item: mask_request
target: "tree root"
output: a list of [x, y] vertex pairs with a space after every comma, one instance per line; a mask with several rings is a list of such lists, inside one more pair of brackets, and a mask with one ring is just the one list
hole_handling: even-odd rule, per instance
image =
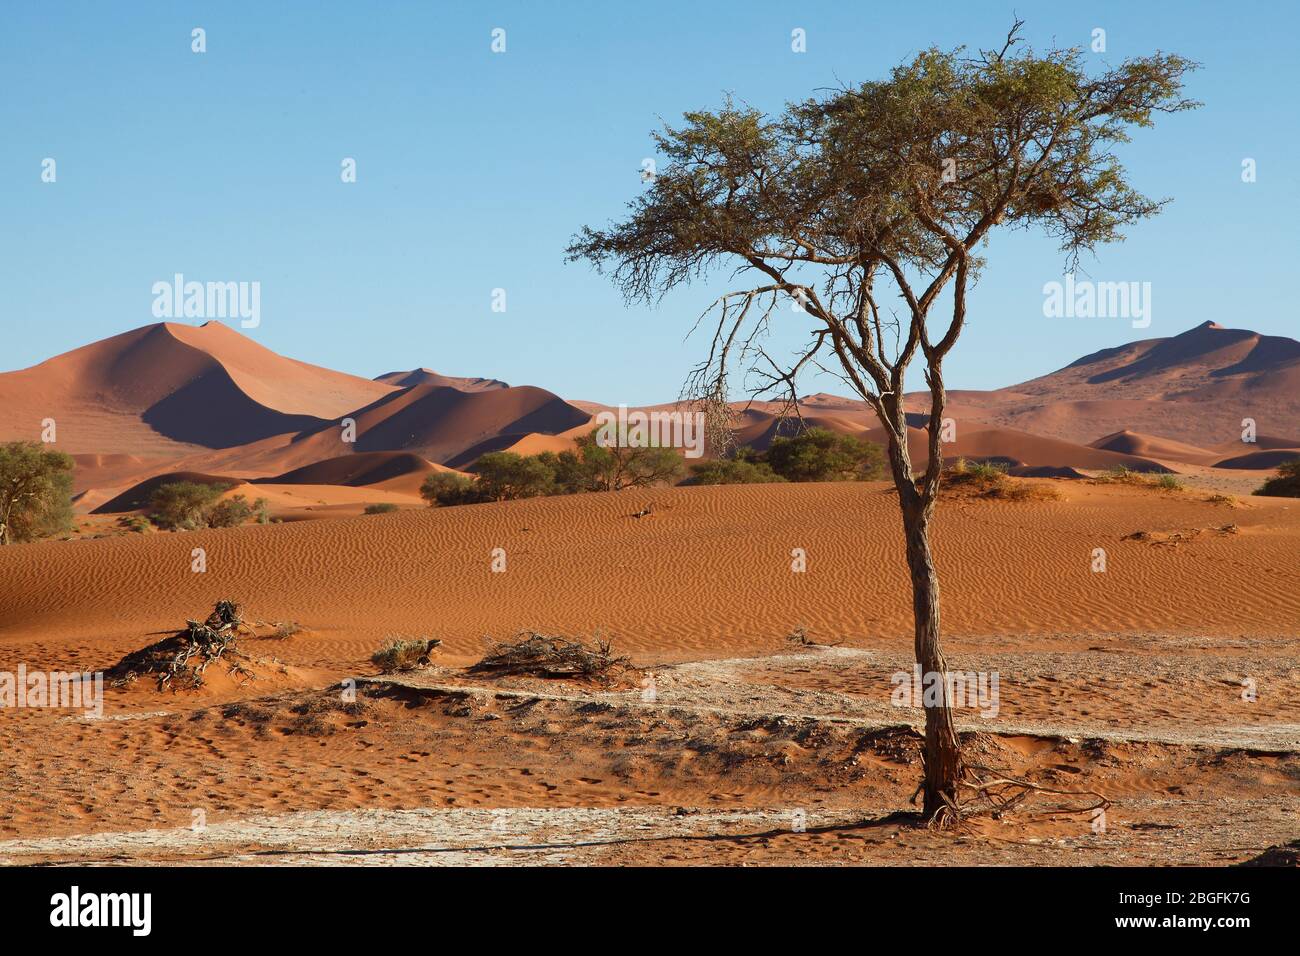
[[981, 765], [968, 765], [965, 775], [971, 779], [959, 781], [959, 787], [972, 792], [975, 799], [971, 802], [984, 801], [983, 810], [997, 820], [1015, 809], [1034, 793], [1042, 793], [1074, 797], [1091, 797], [1095, 801], [1080, 807], [1065, 807], [1035, 812], [1030, 816], [1046, 816], [1082, 814], [1091, 814], [1095, 811], [1108, 809], [1112, 804], [1105, 795], [1097, 791], [1088, 789], [1066, 789], [1045, 786], [1010, 776], [999, 770]]
[[[1077, 790], [1049, 787], [1011, 776], [1002, 771], [982, 765], [973, 764], [963, 767], [964, 779], [957, 781], [958, 792], [969, 791], [972, 799], [962, 800], [942, 795], [943, 803], [924, 821], [926, 828], [934, 830], [951, 830], [970, 817], [987, 814], [993, 819], [1001, 819], [1020, 807], [1032, 794], [1039, 793], [1076, 797], [1091, 797], [1096, 801], [1080, 807], [1061, 807], [1027, 814], [1034, 817], [1083, 814], [1091, 815], [1099, 810], [1105, 811], [1112, 803], [1103, 793], [1088, 789]], [[924, 789], [923, 781], [910, 798], [913, 805]]]

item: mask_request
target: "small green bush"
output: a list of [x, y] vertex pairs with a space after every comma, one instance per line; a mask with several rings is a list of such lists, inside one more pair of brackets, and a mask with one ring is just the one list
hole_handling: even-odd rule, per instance
[[265, 512], [265, 500], [259, 498], [250, 505], [245, 496], [238, 494], [218, 502], [207, 513], [207, 526], [211, 528], [235, 527], [243, 524], [260, 512]]
[[393, 503], [378, 503], [367, 505], [364, 510], [364, 515], [370, 515], [385, 514], [395, 512], [399, 510], [397, 505]]
[[884, 475], [884, 455], [879, 446], [853, 436], [838, 434], [824, 428], [811, 428], [794, 437], [774, 439], [763, 458], [777, 475], [794, 482], [870, 480]]
[[371, 661], [384, 673], [403, 672], [413, 670], [428, 664], [431, 651], [441, 642], [435, 641], [394, 637], [389, 643], [372, 654]]
[[1300, 497], [1300, 457], [1284, 462], [1279, 465], [1276, 476], [1267, 480], [1261, 487], [1252, 493], [1257, 496], [1288, 497]]
[[759, 483], [785, 483], [787, 479], [775, 473], [767, 463], [738, 459], [723, 459], [703, 462], [690, 466], [693, 476], [691, 483], [701, 485], [750, 484]]
[[164, 484], [155, 489], [150, 498], [150, 517], [156, 525], [168, 530], [191, 530], [207, 526], [209, 513], [216, 505], [222, 494], [232, 486], [183, 481]]

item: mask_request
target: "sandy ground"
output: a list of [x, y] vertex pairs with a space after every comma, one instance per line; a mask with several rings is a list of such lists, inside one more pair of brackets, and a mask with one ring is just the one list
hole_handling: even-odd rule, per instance
[[[972, 760], [1067, 794], [1038, 793], [1009, 817], [978, 817], [953, 834], [918, 831], [904, 815], [919, 778], [918, 708], [893, 706], [891, 676], [910, 669], [910, 622], [894, 498], [883, 485], [790, 485], [625, 492], [200, 532], [47, 543], [0, 549], [0, 668], [103, 669], [228, 597], [243, 603], [248, 620], [301, 623], [299, 634], [242, 638], [241, 648], [265, 662], [257, 680], [215, 679], [197, 692], [159, 692], [147, 681], [109, 690], [99, 720], [52, 709], [0, 709], [0, 861], [482, 864], [487, 863], [1087, 863], [1239, 863], [1300, 838], [1300, 508], [1281, 499], [1212, 505], [1197, 494], [1062, 482], [1060, 501], [945, 500], [935, 532], [950, 666], [999, 677], [996, 715], [974, 707], [958, 711]], [[601, 632], [645, 672], [639, 685], [617, 688], [516, 678], [492, 680], [466, 672], [486, 643], [527, 627], [579, 637]], [[395, 634], [443, 638], [436, 666], [399, 678], [376, 678], [368, 655]], [[1097, 792], [1111, 801], [1103, 822], [1082, 811]], [[207, 572], [191, 571], [193, 548], [206, 550]], [[799, 625], [817, 647], [785, 639]], [[505, 572], [492, 571], [494, 548], [504, 549]], [[1093, 572], [1095, 548], [1106, 551], [1106, 571]], [[797, 548], [808, 570], [791, 570]]]

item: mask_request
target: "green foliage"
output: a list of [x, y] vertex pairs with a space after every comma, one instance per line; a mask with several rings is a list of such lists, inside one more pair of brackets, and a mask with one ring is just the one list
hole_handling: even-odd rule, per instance
[[588, 481], [587, 490], [601, 490], [616, 491], [631, 487], [643, 487], [677, 480], [685, 474], [686, 468], [681, 455], [676, 449], [654, 445], [639, 447], [623, 445], [601, 445], [598, 440], [599, 428], [577, 439], [576, 468]]
[[991, 462], [972, 461], [960, 456], [950, 470], [949, 479], [952, 483], [970, 482], [981, 484], [997, 484], [1006, 478], [1007, 467]]
[[448, 472], [430, 472], [425, 478], [420, 489], [421, 496], [432, 506], [451, 506], [476, 503], [482, 500], [474, 481], [461, 475]]
[[494, 452], [483, 455], [474, 463], [475, 479], [444, 473], [433, 473], [426, 477], [421, 489], [421, 496], [432, 505], [443, 506], [595, 491], [613, 491], [668, 482], [679, 478], [686, 472], [682, 457], [675, 449], [659, 447], [602, 447], [596, 440], [597, 431], [576, 439], [576, 449], [525, 456], [510, 452]]
[[70, 530], [72, 523], [72, 508], [71, 495], [74, 461], [66, 453], [50, 450], [37, 442], [12, 442], [0, 446], [0, 544], [33, 540]]
[[[192, 530], [210, 526], [210, 517], [217, 508], [222, 494], [234, 485], [209, 484], [187, 481], [165, 483], [152, 492], [150, 503], [150, 517], [157, 526], [169, 530]], [[239, 505], [222, 509], [218, 513], [218, 521], [229, 521], [239, 512]]]
[[1115, 483], [1161, 490], [1166, 491], [1184, 491], [1184, 486], [1177, 476], [1172, 474], [1161, 474], [1153, 476], [1131, 469], [1123, 465], [1119, 465], [1108, 470], [1099, 476], [1098, 480], [1104, 483]]
[[477, 476], [478, 492], [484, 500], [500, 501], [541, 496], [554, 493], [555, 472], [536, 456], [521, 456], [512, 452], [491, 452], [480, 457], [473, 466]]
[[[1097, 62], [1078, 49], [1033, 50], [1018, 39], [1003, 51], [925, 50], [886, 76], [789, 105], [775, 117], [727, 101], [718, 109], [687, 112], [683, 124], [652, 135], [668, 162], [630, 206], [630, 216], [606, 229], [584, 228], [570, 243], [568, 255], [609, 270], [627, 297], [652, 301], [730, 256], [834, 266], [906, 261], [926, 269], [944, 268], [952, 239], [970, 249], [994, 226], [1042, 228], [1072, 254], [1121, 238], [1121, 228], [1157, 212], [1162, 204], [1132, 190], [1112, 149], [1128, 139], [1128, 128], [1151, 126], [1155, 114], [1179, 112], [1200, 105], [1182, 96], [1183, 78], [1197, 65], [1178, 55], [1160, 53], [1128, 60], [1093, 76], [1087, 68]], [[789, 250], [783, 260], [770, 251]]]
[[384, 673], [393, 673], [413, 670], [428, 665], [431, 652], [442, 641], [417, 639], [404, 639], [399, 637], [390, 639], [389, 643], [372, 654], [371, 661]]
[[215, 528], [235, 527], [243, 524], [250, 519], [266, 512], [266, 500], [261, 498], [257, 499], [250, 505], [244, 494], [236, 494], [213, 505], [206, 513], [206, 523], [208, 527]]
[[945, 485], [957, 491], [985, 498], [1003, 499], [1015, 501], [1032, 501], [1055, 500], [1060, 498], [1060, 492], [1052, 485], [1015, 480], [1008, 477], [1006, 466], [991, 462], [970, 461], [962, 456], [944, 474]]
[[880, 447], [852, 436], [838, 434], [824, 428], [811, 428], [793, 437], [774, 439], [764, 457], [774, 473], [792, 482], [867, 480], [881, 477], [884, 473], [884, 457]]
[[1285, 497], [1300, 497], [1300, 457], [1281, 463], [1278, 467], [1276, 476], [1267, 480], [1261, 487], [1252, 493], [1258, 496]]
[[776, 474], [768, 463], [737, 458], [706, 461], [690, 466], [694, 476], [692, 483], [703, 485], [774, 483], [784, 483], [787, 479]]
[[364, 510], [364, 515], [370, 515], [385, 514], [395, 512], [399, 510], [396, 504], [390, 502], [386, 503], [379, 503], [367, 505]]
[[122, 528], [130, 532], [137, 533], [146, 533], [154, 530], [153, 525], [149, 518], [143, 515], [125, 515], [117, 522]]
[[747, 446], [737, 449], [733, 458], [702, 462], [691, 467], [694, 476], [691, 483], [700, 485], [827, 481], [855, 481], [878, 479], [885, 474], [884, 454], [879, 446], [852, 436], [839, 434], [824, 428], [811, 428], [795, 436], [774, 439], [766, 453]]

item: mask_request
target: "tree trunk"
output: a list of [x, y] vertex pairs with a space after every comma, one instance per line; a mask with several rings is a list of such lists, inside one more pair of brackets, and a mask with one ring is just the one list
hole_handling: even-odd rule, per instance
[[925, 740], [924, 751], [923, 816], [926, 821], [942, 826], [955, 822], [958, 815], [958, 785], [963, 771], [960, 747], [949, 700], [947, 668], [940, 641], [940, 592], [929, 540], [929, 527], [932, 505], [913, 500], [902, 507], [907, 559], [912, 583], [915, 632], [915, 657], [922, 670], [923, 689], [936, 680], [940, 688], [937, 701], [925, 702]]

